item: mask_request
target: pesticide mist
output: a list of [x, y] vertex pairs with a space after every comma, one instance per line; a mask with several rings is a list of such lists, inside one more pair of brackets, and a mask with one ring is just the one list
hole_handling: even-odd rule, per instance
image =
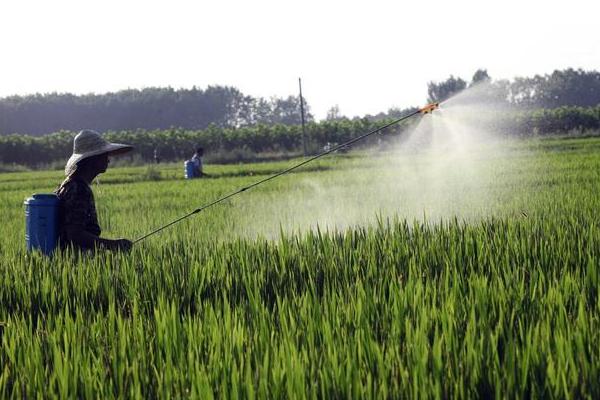
[[330, 171], [294, 175], [289, 178], [291, 183], [285, 191], [269, 192], [255, 192], [248, 198], [241, 219], [242, 235], [275, 238], [281, 233], [300, 233], [309, 230], [338, 231], [357, 226], [367, 226], [395, 218], [412, 222], [433, 224], [449, 220], [475, 221], [505, 213], [513, 191], [519, 188], [519, 165], [523, 150], [518, 154], [507, 135], [511, 133], [510, 119], [504, 118], [508, 111], [496, 100], [488, 84], [484, 83], [464, 91], [442, 103], [439, 109], [430, 114], [413, 117], [419, 119], [412, 128], [384, 147], [365, 151], [354, 151], [358, 156], [339, 162], [340, 167]]

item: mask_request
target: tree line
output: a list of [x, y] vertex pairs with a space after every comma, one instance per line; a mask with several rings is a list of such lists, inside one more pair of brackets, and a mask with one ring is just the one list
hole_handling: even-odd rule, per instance
[[[146, 130], [166, 130], [174, 127], [189, 130], [202, 130], [212, 126], [219, 128], [237, 128], [264, 125], [297, 125], [301, 123], [299, 96], [263, 98], [246, 95], [234, 87], [222, 86], [210, 86], [205, 89], [194, 87], [190, 89], [157, 88], [123, 90], [113, 93], [79, 95], [54, 93], [0, 98], [0, 135], [16, 133], [36, 136], [64, 130], [75, 131], [90, 127], [99, 131]], [[479, 69], [468, 82], [454, 75], [441, 82], [428, 82], [428, 101], [442, 101], [467, 88], [480, 85], [480, 94], [507, 105], [522, 108], [554, 108], [564, 106], [575, 106], [588, 107], [600, 104], [600, 72], [577, 69], [557, 70], [550, 74], [506, 80], [492, 80], [485, 69]], [[391, 108], [386, 112], [363, 116], [368, 119], [379, 120], [396, 117], [411, 109]], [[327, 114], [327, 120], [347, 119], [334, 105]], [[315, 121], [306, 103], [306, 120]]]
[[[285, 156], [301, 154], [303, 146], [302, 126], [281, 124], [265, 125], [261, 124], [252, 127], [232, 128], [220, 128], [214, 125], [201, 130], [189, 130], [181, 128], [174, 128], [163, 130], [127, 130], [106, 132], [105, 137], [111, 141], [133, 144], [136, 148], [135, 157], [144, 162], [153, 162], [155, 149], [162, 161], [181, 161], [191, 156], [197, 146], [206, 147], [208, 159], [214, 162], [234, 162], [260, 159], [276, 155]], [[561, 107], [553, 109], [536, 109], [505, 113], [498, 125], [507, 127], [506, 135], [543, 135], [600, 130], [600, 106], [594, 107]], [[6, 164], [17, 164], [32, 167], [64, 162], [71, 155], [73, 138], [76, 132], [62, 131], [37, 137], [17, 134], [0, 136], [0, 162]], [[306, 128], [309, 151], [313, 154], [321, 150], [328, 143], [342, 143], [386, 124], [392, 119], [377, 120], [362, 118], [331, 120], [309, 123]], [[417, 119], [405, 121], [386, 130], [385, 134], [371, 137], [359, 146], [383, 145], [397, 137], [414, 123]]]
[[[112, 93], [79, 95], [54, 93], [23, 96], [13, 96], [0, 99], [0, 135], [15, 133], [32, 135], [36, 136], [64, 130], [78, 130], [82, 127], [92, 127], [99, 131], [143, 129], [168, 129], [172, 127], [187, 129], [204, 129], [211, 125], [221, 128], [230, 128], [263, 124], [297, 124], [301, 123], [299, 96], [289, 96], [285, 98], [273, 97], [268, 99], [246, 95], [234, 87], [222, 86], [210, 86], [206, 89], [195, 88], [187, 89], [160, 88], [132, 89]], [[309, 122], [314, 119], [307, 104], [305, 104], [305, 117]]]
[[592, 107], [600, 105], [600, 72], [571, 69], [556, 70], [550, 74], [538, 75], [531, 77], [518, 77], [511, 81], [507, 80], [493, 80], [484, 69], [477, 70], [469, 83], [459, 77], [450, 76], [447, 80], [440, 82], [428, 82], [428, 100], [432, 102], [445, 100], [469, 87], [480, 86], [477, 99], [480, 101], [486, 98], [495, 102], [522, 109], [543, 108], [556, 108], [564, 106]]
[[[263, 99], [245, 95], [234, 87], [213, 86], [203, 89], [150, 88], [141, 90], [126, 90], [114, 93], [77, 96], [69, 94], [53, 94], [0, 98], [0, 164], [17, 164], [31, 166], [46, 165], [66, 159], [71, 153], [73, 136], [83, 127], [91, 127], [105, 133], [109, 140], [134, 144], [138, 150], [136, 154], [142, 160], [151, 160], [156, 149], [161, 159], [168, 161], [185, 159], [199, 145], [206, 147], [212, 160], [224, 162], [255, 159], [261, 154], [298, 154], [303, 147], [299, 97]], [[469, 82], [454, 76], [440, 82], [428, 82], [428, 101], [443, 101], [461, 92], [475, 94], [472, 100], [477, 103], [491, 102], [509, 110], [503, 117], [511, 135], [547, 134], [600, 129], [600, 72], [569, 69], [527, 78], [517, 78], [512, 81], [492, 79], [484, 69], [477, 70]], [[333, 107], [324, 121], [316, 122], [308, 110], [307, 145], [313, 153], [328, 143], [341, 143], [417, 109], [390, 108], [387, 112], [350, 119], [342, 115], [337, 107]], [[402, 131], [407, 125], [393, 127], [392, 133]]]

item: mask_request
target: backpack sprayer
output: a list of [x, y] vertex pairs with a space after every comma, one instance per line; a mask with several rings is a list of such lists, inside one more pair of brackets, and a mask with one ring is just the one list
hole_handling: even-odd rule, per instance
[[157, 233], [164, 229], [206, 209], [220, 203], [245, 191], [267, 182], [294, 170], [317, 159], [343, 148], [347, 147], [372, 135], [412, 117], [419, 114], [430, 114], [439, 107], [439, 102], [434, 102], [420, 109], [367, 133], [350, 140], [309, 158], [293, 166], [238, 190], [214, 201], [194, 210], [187, 214], [167, 224], [156, 229], [133, 241], [133, 244], [137, 243], [148, 237]]
[[[24, 201], [26, 220], [26, 246], [28, 251], [37, 250], [49, 256], [55, 250], [58, 240], [58, 216], [59, 200], [55, 194], [35, 194]], [[428, 114], [439, 108], [439, 103], [435, 102], [378, 128], [309, 158], [293, 166], [238, 190], [203, 206], [167, 224], [156, 229], [133, 241], [134, 244], [171, 226], [189, 217], [239, 194], [290, 172], [306, 164], [338, 150], [349, 146], [387, 128], [419, 114]]]

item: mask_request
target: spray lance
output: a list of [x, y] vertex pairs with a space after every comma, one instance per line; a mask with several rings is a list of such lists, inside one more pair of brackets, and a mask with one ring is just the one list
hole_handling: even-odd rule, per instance
[[416, 115], [422, 115], [429, 114], [439, 108], [439, 102], [435, 102], [429, 104], [422, 108], [402, 117], [388, 123], [374, 130], [364, 134], [309, 158], [295, 165], [249, 185], [207, 204], [204, 205], [177, 219], [150, 232], [131, 242], [135, 244], [191, 216], [220, 203], [243, 192], [267, 182], [290, 172], [313, 161], [338, 150], [349, 146], [389, 127], [395, 125]]

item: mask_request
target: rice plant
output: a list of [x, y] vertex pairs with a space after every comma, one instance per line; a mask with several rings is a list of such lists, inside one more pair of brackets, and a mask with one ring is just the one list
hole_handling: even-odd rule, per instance
[[[49, 192], [61, 180], [61, 171], [0, 173], [0, 221], [4, 234], [0, 246], [0, 397], [113, 398], [417, 398], [496, 397], [599, 398], [600, 394], [600, 234], [597, 212], [600, 207], [600, 139], [519, 142], [513, 159], [478, 166], [495, 177], [473, 188], [461, 185], [460, 202], [450, 187], [460, 185], [460, 176], [445, 176], [445, 184], [419, 198], [408, 176], [398, 178], [398, 187], [411, 187], [411, 191], [387, 189], [399, 202], [377, 200], [383, 192], [369, 192], [371, 182], [384, 175], [376, 158], [337, 156], [201, 214], [138, 244], [130, 254], [99, 253], [92, 257], [68, 251], [49, 257], [25, 251], [22, 200], [34, 192]], [[284, 163], [237, 166], [214, 166], [212, 179], [184, 181], [180, 165], [161, 166], [160, 180], [143, 180], [144, 167], [111, 169], [94, 188], [101, 223], [107, 236], [136, 237], [208, 201], [255, 181], [258, 175], [279, 169]], [[326, 214], [331, 216], [335, 209], [364, 210], [343, 223], [323, 226], [311, 199], [324, 193], [336, 201]], [[349, 203], [347, 190], [354, 190], [363, 203]]]

